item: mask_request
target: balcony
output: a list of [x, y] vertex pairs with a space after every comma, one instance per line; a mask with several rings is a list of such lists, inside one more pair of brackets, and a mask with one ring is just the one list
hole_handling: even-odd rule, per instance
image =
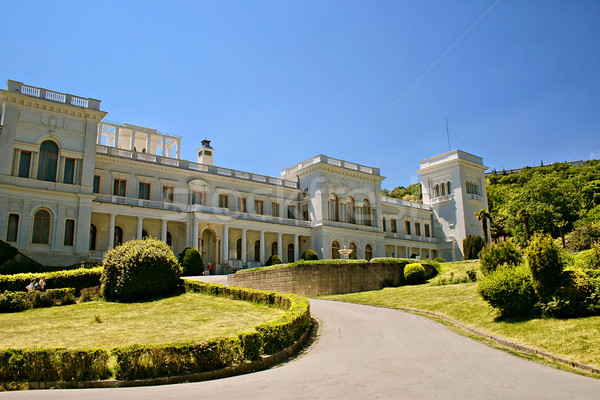
[[431, 199], [431, 204], [434, 205], [449, 202], [454, 201], [454, 195], [452, 194], [448, 195], [446, 195], [435, 197]]

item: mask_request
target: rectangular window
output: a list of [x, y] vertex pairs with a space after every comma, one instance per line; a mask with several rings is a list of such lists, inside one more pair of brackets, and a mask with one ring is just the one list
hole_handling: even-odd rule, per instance
[[204, 203], [203, 198], [203, 192], [199, 191], [193, 191], [192, 194], [192, 204], [197, 204], [201, 205]]
[[415, 235], [417, 236], [421, 236], [421, 226], [419, 222], [415, 222]]
[[65, 223], [64, 241], [64, 245], [67, 246], [73, 246], [74, 238], [74, 231], [75, 221], [71, 219], [67, 219]]
[[15, 242], [17, 241], [18, 233], [19, 215], [17, 214], [9, 214], [8, 224], [7, 235], [7, 241], [10, 242]]
[[382, 222], [383, 230], [385, 233], [386, 229], [386, 218], [384, 217], [382, 217]]
[[114, 181], [114, 186], [113, 195], [118, 196], [125, 197], [126, 193], [126, 180], [122, 179], [115, 178]]
[[275, 217], [279, 217], [279, 203], [273, 202], [272, 203], [272, 216]]
[[303, 205], [302, 208], [302, 219], [305, 221], [309, 221], [309, 216], [308, 205]]
[[163, 202], [172, 203], [174, 202], [174, 187], [170, 186], [163, 186]]
[[292, 205], [288, 205], [287, 212], [287, 218], [291, 219], [295, 219], [295, 206]]
[[425, 224], [424, 227], [425, 235], [426, 237], [430, 237], [430, 228], [429, 224]]
[[405, 221], [405, 232], [407, 235], [411, 235], [411, 228], [410, 221]]
[[69, 184], [73, 184], [74, 182], [75, 168], [75, 159], [71, 158], [65, 158], [64, 173], [63, 179], [63, 183]]
[[396, 219], [393, 219], [392, 217], [391, 222], [391, 232], [396, 233], [397, 231], [397, 226]]
[[255, 200], [255, 205], [256, 213], [260, 215], [264, 215], [264, 201], [260, 200]]
[[139, 182], [139, 187], [138, 198], [141, 199], [146, 200], [150, 200], [150, 191], [151, 187], [150, 183]]
[[23, 151], [21, 151], [19, 165], [18, 176], [21, 177], [25, 178], [29, 178], [30, 173], [31, 157], [31, 152]]
[[229, 208], [229, 196], [224, 194], [220, 194], [219, 197], [219, 207], [224, 208]]
[[247, 211], [247, 199], [243, 197], [240, 197], [238, 200], [238, 211], [246, 213]]
[[100, 187], [101, 177], [97, 175], [94, 176], [93, 187], [93, 193], [100, 193]]

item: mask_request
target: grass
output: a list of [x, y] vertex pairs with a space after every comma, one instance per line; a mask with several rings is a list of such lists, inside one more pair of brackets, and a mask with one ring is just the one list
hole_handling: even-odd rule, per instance
[[117, 303], [98, 301], [73, 305], [29, 310], [17, 313], [0, 314], [0, 348], [53, 347], [111, 349], [118, 346], [134, 344], [156, 344], [234, 335], [252, 329], [258, 324], [272, 320], [283, 314], [285, 310], [244, 301], [226, 299], [199, 293], [186, 293], [177, 296], [169, 297], [150, 302], [134, 303]]
[[[404, 286], [376, 291], [339, 295], [323, 296], [319, 298], [393, 308], [406, 307], [435, 312], [455, 319], [467, 325], [564, 358], [600, 368], [600, 346], [597, 341], [600, 336], [600, 316], [567, 319], [496, 320], [496, 313], [476, 292], [477, 283], [472, 283], [438, 286], [428, 283], [423, 285], [413, 286]], [[444, 263], [440, 278], [448, 278], [453, 272], [455, 276], [466, 275], [466, 271], [474, 266], [480, 275], [479, 262], [458, 262], [456, 263]]]

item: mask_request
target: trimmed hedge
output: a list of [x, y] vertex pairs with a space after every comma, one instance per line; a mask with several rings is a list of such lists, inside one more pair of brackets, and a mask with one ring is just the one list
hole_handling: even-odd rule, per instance
[[302, 253], [302, 254], [300, 258], [301, 260], [310, 261], [314, 260], [318, 260], [318, 256], [316, 252], [314, 250], [310, 249], [309, 249]]
[[72, 270], [67, 270], [54, 272], [40, 273], [30, 273], [10, 275], [0, 275], [0, 292], [9, 291], [13, 292], [22, 291], [33, 281], [39, 281], [39, 279], [44, 278], [46, 283], [46, 289], [53, 289], [70, 287], [75, 289], [75, 295], [78, 295], [80, 290], [86, 288], [100, 285], [100, 278], [102, 274], [103, 267], [98, 267], [90, 269], [83, 268]]
[[202, 275], [204, 271], [203, 261], [201, 256], [197, 249], [192, 247], [188, 247], [183, 250], [179, 256], [179, 262], [182, 268], [182, 276], [187, 276]]
[[265, 265], [266, 266], [270, 266], [275, 265], [282, 264], [282, 261], [278, 255], [272, 255], [266, 260]]
[[417, 263], [413, 263], [411, 264], [407, 264], [404, 268], [404, 277], [405, 281], [409, 284], [419, 284], [424, 282], [425, 278], [425, 268], [421, 264]]
[[0, 295], [0, 313], [12, 312], [16, 312], [32, 308], [37, 308], [75, 304], [75, 288], [62, 288], [60, 289], [49, 289], [45, 291], [17, 292], [12, 292], [6, 291]]

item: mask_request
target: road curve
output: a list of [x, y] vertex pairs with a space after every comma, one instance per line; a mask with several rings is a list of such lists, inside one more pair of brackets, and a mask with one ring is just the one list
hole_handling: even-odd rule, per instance
[[311, 313], [322, 322], [320, 338], [307, 354], [285, 365], [261, 372], [224, 379], [197, 383], [131, 388], [37, 391], [0, 393], [0, 399], [122, 399], [126, 400], [173, 399], [355, 399], [539, 399], [598, 399], [600, 395], [600, 381], [561, 371], [515, 357], [454, 333], [443, 325], [419, 316], [393, 310], [352, 304], [311, 299]]

